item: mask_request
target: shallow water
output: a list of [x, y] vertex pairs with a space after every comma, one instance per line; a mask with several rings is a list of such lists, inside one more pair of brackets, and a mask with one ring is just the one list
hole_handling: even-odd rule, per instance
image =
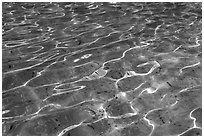
[[2, 119], [3, 135], [55, 136], [59, 135], [76, 136], [83, 135], [124, 136], [168, 136], [183, 135], [193, 136], [202, 135], [202, 87], [201, 83], [202, 65], [201, 59], [202, 55], [202, 28], [202, 14], [201, 3], [194, 2], [190, 3], [150, 2], [143, 3], [139, 2], [107, 3], [95, 2], [91, 3], [73, 2], [30, 3], [22, 2], [3, 2], [2, 7], [2, 77]]

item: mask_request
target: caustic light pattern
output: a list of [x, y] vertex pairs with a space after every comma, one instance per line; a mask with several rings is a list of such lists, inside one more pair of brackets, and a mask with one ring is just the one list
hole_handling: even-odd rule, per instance
[[202, 4], [198, 2], [171, 2], [125, 2], [121, 3], [97, 2], [89, 2], [85, 3], [79, 2], [41, 2], [37, 3], [27, 2], [2, 2], [2, 9], [2, 94], [2, 135], [9, 136], [123, 136], [202, 136], [202, 130], [202, 52]]

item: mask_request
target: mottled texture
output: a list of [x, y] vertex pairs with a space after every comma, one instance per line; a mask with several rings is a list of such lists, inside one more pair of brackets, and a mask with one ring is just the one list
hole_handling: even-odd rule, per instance
[[202, 19], [202, 2], [119, 2], [113, 3], [103, 2], [2, 2], [2, 125], [3, 136], [104, 136], [198, 136], [202, 135]]

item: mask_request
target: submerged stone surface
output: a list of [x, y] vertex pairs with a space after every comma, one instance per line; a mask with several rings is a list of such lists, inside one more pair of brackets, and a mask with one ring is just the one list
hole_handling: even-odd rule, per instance
[[201, 2], [129, 2], [49, 2], [2, 2], [2, 132], [4, 136], [129, 136], [202, 136], [202, 36], [202, 10]]

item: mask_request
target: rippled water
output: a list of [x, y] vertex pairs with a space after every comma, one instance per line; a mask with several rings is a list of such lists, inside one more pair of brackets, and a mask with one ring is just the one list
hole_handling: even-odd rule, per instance
[[186, 3], [154, 2], [125, 2], [121, 3], [93, 2], [86, 3], [78, 2], [41, 3], [25, 2], [3, 2], [2, 7], [2, 75], [2, 105], [3, 111], [2, 118], [3, 135], [27, 135], [34, 136], [38, 135], [49, 136], [63, 135], [72, 136], [80, 135], [127, 136], [169, 136], [182, 135], [193, 136], [202, 135], [202, 81], [201, 77], [202, 71], [202, 9], [201, 3], [196, 2]]

